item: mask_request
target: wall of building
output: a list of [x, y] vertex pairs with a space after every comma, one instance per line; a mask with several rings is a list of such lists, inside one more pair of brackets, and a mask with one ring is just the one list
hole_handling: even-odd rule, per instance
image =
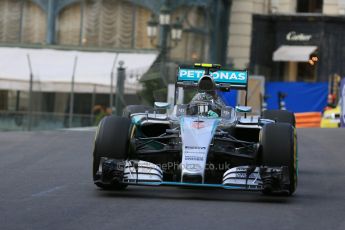
[[[131, 49], [155, 49], [159, 39], [159, 33], [156, 39], [152, 43], [147, 35], [147, 23], [150, 19], [152, 14], [158, 13], [139, 2], [137, 5], [134, 1], [122, 0], [75, 0], [65, 1], [70, 3], [62, 6], [60, 1], [53, 1], [54, 13], [49, 13], [49, 7], [40, 5], [38, 1], [32, 0], [0, 0], [0, 43], [25, 44], [48, 44], [50, 39], [49, 33], [53, 35], [53, 43], [57, 45], [70, 46], [102, 48]], [[172, 47], [170, 54], [171, 59], [175, 61], [181, 62], [205, 61], [206, 57], [208, 45], [208, 34], [197, 31], [199, 29], [207, 29], [208, 25], [206, 18], [206, 8], [195, 4], [173, 8], [171, 20], [171, 23], [175, 23], [177, 17], [183, 20], [184, 31], [181, 40], [178, 44], [170, 43]], [[49, 14], [55, 14], [52, 27]]]
[[296, 0], [233, 0], [231, 12], [230, 23], [228, 47], [228, 62], [233, 64], [235, 68], [245, 68], [248, 66], [250, 59], [250, 54], [252, 31], [252, 14], [263, 14], [284, 13], [282, 14], [292, 13], [296, 12]]
[[5, 43], [22, 43], [20, 42], [31, 44], [41, 44], [45, 42], [46, 26], [46, 15], [44, 11], [37, 5], [31, 1], [11, 0], [0, 0], [0, 42]]
[[345, 0], [322, 0], [324, 1], [323, 8], [323, 13], [329, 15], [345, 15]]
[[250, 49], [251, 35], [252, 19], [252, 15], [254, 10], [254, 6], [253, 1], [247, 0], [233, 0], [230, 19], [229, 39], [228, 44], [228, 57], [229, 61], [233, 62], [234, 68], [245, 68], [249, 62]]
[[[269, 6], [270, 7], [269, 12], [274, 13], [283, 13], [288, 14], [297, 12], [296, 11], [296, 5], [298, 0], [271, 0]], [[274, 5], [275, 9], [276, 8], [275, 10], [272, 9]]]
[[[252, 14], [296, 14], [297, 0], [233, 0], [231, 12], [228, 47], [228, 64], [232, 63], [235, 68], [247, 68], [250, 58], [250, 54], [252, 35]], [[323, 0], [322, 13], [326, 15], [345, 15], [345, 0]]]
[[195, 33], [187, 28], [207, 28], [206, 13], [205, 9], [197, 7], [180, 7], [172, 13], [172, 20], [175, 21], [177, 17], [181, 18], [186, 17], [183, 23], [183, 27], [187, 29], [183, 32], [181, 41], [176, 44], [172, 43], [169, 45], [173, 46], [177, 46], [171, 50], [170, 55], [171, 59], [181, 63], [196, 62], [201, 62], [207, 60], [207, 56], [206, 54], [208, 46], [208, 39], [205, 34]]
[[62, 45], [82, 46], [93, 47], [119, 48], [132, 49], [130, 48], [149, 49], [153, 48], [147, 36], [146, 27], [146, 23], [150, 18], [152, 12], [140, 6], [135, 5], [127, 1], [116, 1], [112, 0], [94, 1], [87, 0], [82, 2], [73, 4], [66, 7], [57, 15], [57, 34], [56, 43]]
[[[323, 82], [328, 81], [328, 77], [336, 73], [341, 76], [345, 76], [345, 68], [343, 61], [345, 58], [345, 41], [343, 38], [345, 35], [343, 28], [345, 21], [345, 17], [338, 17], [318, 15], [303, 16], [296, 15], [292, 16], [288, 15], [254, 15], [254, 31], [258, 31], [253, 36], [253, 42], [251, 50], [251, 64], [250, 69], [256, 74], [266, 76], [268, 81], [278, 81], [289, 80], [287, 75], [291, 70], [284, 69], [284, 64], [288, 64], [288, 62], [273, 62], [272, 59], [273, 52], [279, 47], [283, 45], [308, 46], [317, 46], [317, 55], [319, 59], [315, 66], [316, 70], [316, 79], [312, 79]], [[291, 31], [297, 31], [311, 36], [311, 40], [301, 41], [288, 41], [285, 36]], [[285, 65], [285, 68], [294, 68], [294, 66]], [[299, 79], [302, 80], [310, 80], [308, 79]], [[286, 77], [284, 80], [284, 74]]]

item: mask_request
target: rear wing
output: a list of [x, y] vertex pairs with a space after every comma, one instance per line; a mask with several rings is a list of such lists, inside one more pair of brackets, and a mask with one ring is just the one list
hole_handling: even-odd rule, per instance
[[247, 70], [235, 70], [221, 69], [219, 65], [215, 65], [209, 64], [211, 66], [203, 66], [206, 64], [201, 64], [198, 66], [191, 67], [189, 66], [180, 66], [178, 69], [176, 84], [179, 87], [197, 87], [199, 79], [206, 74], [206, 75], [210, 75], [213, 79], [215, 83], [217, 89], [225, 90], [236, 89], [243, 90], [247, 90], [248, 82], [248, 74]]

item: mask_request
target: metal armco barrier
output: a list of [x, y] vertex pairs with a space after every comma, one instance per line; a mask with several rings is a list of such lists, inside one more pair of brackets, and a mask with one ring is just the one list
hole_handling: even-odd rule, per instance
[[295, 113], [296, 123], [296, 127], [299, 128], [315, 128], [320, 127], [321, 117], [321, 112], [306, 112], [304, 113]]

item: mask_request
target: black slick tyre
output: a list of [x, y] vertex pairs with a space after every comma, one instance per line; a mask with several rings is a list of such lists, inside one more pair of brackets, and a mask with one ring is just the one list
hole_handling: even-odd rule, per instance
[[[275, 167], [287, 166], [289, 173], [289, 178], [288, 195], [292, 195], [295, 191], [297, 187], [298, 166], [297, 163], [297, 142], [296, 131], [294, 127], [287, 123], [272, 123], [264, 126], [262, 130], [261, 137], [261, 146], [262, 166]], [[265, 195], [266, 194], [271, 192], [264, 191]]]
[[285, 110], [265, 110], [264, 112], [263, 110], [262, 118], [266, 119], [270, 119], [275, 121], [278, 123], [288, 123], [294, 127], [295, 127], [295, 117], [293, 113]]
[[112, 159], [124, 160], [128, 157], [129, 141], [129, 133], [131, 122], [129, 118], [123, 117], [112, 116], [108, 116], [103, 118], [98, 126], [94, 142], [93, 159], [93, 179], [95, 184], [99, 187], [105, 189], [111, 189], [118, 190], [123, 189], [127, 186], [121, 183], [105, 184], [99, 181], [99, 176], [97, 173], [99, 167], [100, 161], [102, 157], [106, 157]]

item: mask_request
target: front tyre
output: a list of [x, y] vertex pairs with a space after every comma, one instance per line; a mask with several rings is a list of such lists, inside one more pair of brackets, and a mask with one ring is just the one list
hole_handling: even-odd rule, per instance
[[[268, 124], [263, 127], [261, 137], [262, 159], [262, 166], [275, 167], [287, 166], [289, 173], [289, 183], [288, 187], [289, 195], [292, 195], [295, 191], [297, 187], [298, 166], [297, 163], [297, 142], [296, 129], [288, 123], [271, 123], [273, 124]], [[270, 191], [264, 191], [265, 194], [270, 193]]]
[[130, 119], [125, 117], [109, 116], [105, 116], [101, 121], [97, 129], [95, 137], [93, 155], [93, 179], [95, 184], [99, 187], [105, 189], [111, 189], [118, 190], [126, 188], [127, 185], [120, 183], [115, 182], [108, 184], [102, 183], [100, 176], [97, 173], [99, 166], [101, 158], [104, 157], [112, 159], [124, 160], [128, 157], [129, 143], [129, 131], [131, 124]]
[[287, 123], [295, 127], [295, 117], [293, 113], [285, 110], [267, 110], [263, 111], [262, 117], [266, 119], [270, 119], [275, 121], [278, 123]]

